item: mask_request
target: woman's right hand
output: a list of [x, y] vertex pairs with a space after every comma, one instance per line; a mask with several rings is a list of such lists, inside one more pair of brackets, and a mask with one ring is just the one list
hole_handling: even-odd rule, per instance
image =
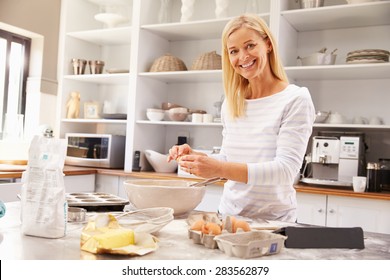
[[172, 147], [169, 151], [169, 154], [167, 160], [169, 162], [172, 160], [179, 160], [177, 159], [184, 155], [189, 155], [193, 153], [193, 151], [191, 147], [187, 144], [182, 144], [184, 145], [176, 145]]

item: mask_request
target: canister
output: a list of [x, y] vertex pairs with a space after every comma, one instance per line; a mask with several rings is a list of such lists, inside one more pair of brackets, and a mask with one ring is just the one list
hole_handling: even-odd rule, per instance
[[382, 191], [390, 191], [390, 159], [380, 158], [379, 161], [380, 169], [379, 174], [380, 186]]
[[380, 184], [379, 175], [380, 166], [379, 163], [373, 162], [369, 162], [367, 165], [367, 191], [370, 192], [381, 192]]

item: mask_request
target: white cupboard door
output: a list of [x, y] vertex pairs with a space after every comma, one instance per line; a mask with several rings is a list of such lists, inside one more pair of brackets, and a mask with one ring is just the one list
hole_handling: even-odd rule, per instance
[[327, 195], [312, 194], [302, 193], [297, 193], [297, 222], [302, 224], [306, 224], [322, 226], [326, 226], [326, 215]]
[[85, 175], [73, 175], [65, 176], [64, 178], [65, 190], [67, 193], [84, 192], [94, 192], [95, 190], [95, 174], [89, 174]]
[[327, 226], [334, 227], [362, 227], [363, 231], [383, 233], [390, 234], [390, 222], [389, 218], [390, 208], [390, 201], [386, 200], [356, 198], [336, 196], [328, 196]]

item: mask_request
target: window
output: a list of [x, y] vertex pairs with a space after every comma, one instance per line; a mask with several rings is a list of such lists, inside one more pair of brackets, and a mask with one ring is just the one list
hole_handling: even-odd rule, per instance
[[6, 115], [13, 116], [24, 115], [26, 103], [26, 85], [28, 73], [31, 39], [15, 34], [0, 29], [0, 139], [4, 138], [5, 119]]

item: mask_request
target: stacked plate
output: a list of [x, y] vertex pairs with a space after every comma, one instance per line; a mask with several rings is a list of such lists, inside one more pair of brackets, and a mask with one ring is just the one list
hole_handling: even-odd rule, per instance
[[350, 52], [347, 54], [346, 63], [350, 64], [357, 63], [378, 63], [389, 62], [389, 58], [390, 52], [386, 50], [376, 49], [364, 49], [362, 50], [357, 50]]

